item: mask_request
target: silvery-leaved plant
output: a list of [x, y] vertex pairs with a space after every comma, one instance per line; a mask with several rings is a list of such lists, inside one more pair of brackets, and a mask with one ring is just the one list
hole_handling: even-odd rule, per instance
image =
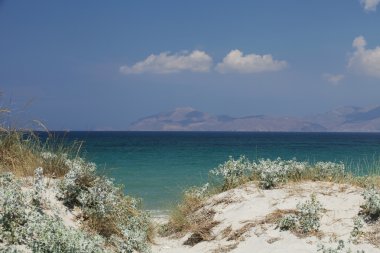
[[210, 171], [210, 174], [213, 175], [217, 176], [221, 176], [223, 180], [223, 190], [227, 190], [237, 186], [238, 185], [242, 182], [247, 175], [248, 172], [252, 171], [252, 166], [248, 159], [244, 156], [241, 156], [240, 158], [236, 160], [232, 157], [228, 158], [230, 159], [224, 163], [220, 165], [216, 168]]
[[2, 245], [2, 248], [0, 249], [0, 253], [24, 253], [26, 252], [16, 245]]
[[364, 226], [364, 220], [359, 216], [360, 217], [355, 217], [353, 220], [353, 226], [354, 224], [352, 231], [350, 233], [350, 238], [349, 240], [354, 243], [358, 243], [358, 240], [360, 237], [364, 232], [362, 230]]
[[21, 189], [20, 181], [16, 180], [11, 173], [7, 173], [0, 175], [0, 241], [12, 243], [17, 243], [20, 239], [20, 227], [26, 223], [27, 209], [27, 200]]
[[[91, 252], [89, 253], [105, 252], [105, 242], [101, 237], [88, 234], [79, 230], [71, 228], [65, 226], [61, 218], [45, 214], [39, 206], [33, 205], [33, 195], [27, 194], [22, 191], [21, 184], [12, 174], [5, 174], [0, 176], [0, 241], [6, 245], [11, 245], [6, 249], [10, 252], [17, 248], [10, 246], [19, 244], [26, 246], [29, 251], [36, 252]], [[37, 170], [38, 173], [42, 170]], [[43, 190], [41, 187], [39, 190]]]
[[43, 172], [43, 168], [39, 167], [35, 170], [34, 181], [33, 198], [33, 202], [36, 206], [41, 207], [43, 200], [43, 193], [45, 189], [44, 184]]
[[149, 218], [145, 212], [140, 210], [136, 199], [125, 196], [122, 188], [115, 185], [112, 179], [96, 175], [96, 165], [93, 163], [89, 163], [80, 158], [77, 158], [72, 160], [68, 159], [64, 162], [69, 169], [68, 173], [64, 177], [59, 185], [59, 192], [58, 197], [70, 208], [77, 206], [81, 209], [85, 220], [90, 227], [95, 230], [106, 239], [108, 244], [112, 245], [116, 248], [118, 252], [131, 252], [135, 250], [142, 252], [149, 252], [148, 236], [148, 232], [150, 228]]
[[270, 189], [278, 185], [287, 181], [289, 177], [296, 177], [300, 175], [308, 168], [308, 164], [305, 162], [299, 162], [294, 159], [292, 160], [283, 160], [279, 158], [275, 160], [265, 159], [261, 159], [257, 162], [252, 163], [253, 165], [253, 173], [259, 178], [260, 182], [260, 186], [265, 189]]
[[[338, 243], [339, 244], [335, 247], [330, 247], [320, 244], [318, 247], [317, 251], [323, 253], [353, 253], [355, 252], [349, 247], [347, 247], [345, 242], [343, 240], [339, 240]], [[358, 250], [354, 253], [365, 253], [365, 251], [363, 250]]]
[[96, 253], [107, 252], [103, 249], [105, 242], [100, 236], [87, 234], [79, 230], [65, 226], [60, 218], [41, 214], [40, 212], [31, 212], [28, 216], [28, 221], [26, 226], [23, 226], [22, 231], [24, 238], [31, 238], [24, 242], [35, 252], [83, 252]]
[[196, 198], [200, 199], [206, 196], [207, 193], [209, 189], [210, 185], [211, 184], [207, 183], [200, 187], [191, 187], [184, 192], [185, 196], [193, 197]]
[[119, 188], [115, 187], [113, 180], [103, 177], [99, 177], [93, 181], [93, 186], [87, 188], [86, 191], [81, 191], [78, 196], [78, 200], [84, 212], [90, 214], [105, 215], [112, 211], [114, 207], [117, 203], [119, 197], [121, 193]]
[[289, 214], [280, 219], [277, 226], [280, 230], [286, 230], [297, 231], [306, 234], [314, 231], [318, 231], [320, 226], [320, 218], [322, 209], [322, 205], [320, 203], [316, 198], [315, 195], [311, 195], [311, 199], [303, 203], [297, 203], [297, 211], [293, 214]]
[[71, 207], [78, 203], [78, 198], [82, 191], [86, 189], [92, 185], [90, 185], [96, 178], [96, 165], [93, 163], [89, 163], [85, 161], [81, 158], [77, 158], [73, 159], [66, 159], [65, 162], [66, 166], [68, 166], [69, 170], [59, 184], [59, 188], [60, 190], [57, 196], [58, 198], [63, 200], [65, 204]]
[[317, 179], [330, 179], [330, 180], [338, 178], [344, 176], [345, 172], [345, 166], [342, 162], [338, 163], [330, 162], [317, 162], [315, 165], [316, 173], [317, 171], [316, 178]]
[[303, 203], [299, 203], [297, 204], [298, 216], [299, 224], [300, 228], [303, 233], [308, 233], [312, 231], [318, 231], [320, 226], [320, 219], [322, 208], [322, 207], [321, 203], [317, 200], [315, 194], [311, 195], [311, 199]]
[[[127, 240], [124, 240], [120, 248], [128, 253], [132, 253], [135, 249], [141, 252], [147, 253], [151, 251], [146, 239], [147, 237], [146, 231], [148, 230], [148, 223], [146, 223], [146, 219], [149, 218], [143, 215], [139, 216], [130, 217], [128, 223], [124, 225], [120, 225], [120, 228], [123, 234], [124, 238], [127, 238]], [[145, 224], [146, 227], [141, 227], [142, 224]]]
[[294, 214], [290, 214], [286, 215], [279, 220], [277, 226], [280, 230], [294, 230], [297, 228], [298, 224], [298, 217]]
[[365, 201], [365, 202], [362, 206], [362, 213], [370, 219], [375, 220], [380, 216], [380, 191], [374, 187], [365, 190], [362, 195]]
[[[54, 159], [58, 157], [56, 154], [49, 152], [41, 152], [40, 154], [42, 158], [46, 160], [50, 160]], [[62, 154], [66, 156], [64, 157], [67, 157], [67, 154]]]

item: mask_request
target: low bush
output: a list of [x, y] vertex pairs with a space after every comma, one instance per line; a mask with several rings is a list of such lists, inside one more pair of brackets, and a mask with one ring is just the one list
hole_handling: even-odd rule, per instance
[[113, 180], [105, 177], [96, 175], [96, 165], [93, 163], [88, 163], [79, 157], [74, 159], [67, 159], [65, 163], [70, 169], [59, 184], [59, 192], [57, 197], [65, 203], [70, 208], [77, 206], [82, 210], [85, 225], [92, 231], [94, 231], [104, 237], [108, 243], [122, 252], [133, 252], [133, 250], [137, 250], [141, 252], [148, 252], [150, 249], [149, 245], [152, 235], [152, 228], [149, 219], [148, 214], [140, 209], [140, 201], [124, 195], [123, 188], [114, 184]]
[[[101, 237], [88, 234], [79, 230], [67, 227], [63, 224], [62, 220], [58, 217], [48, 215], [41, 212], [40, 206], [34, 201], [36, 192], [34, 191], [31, 195], [23, 192], [20, 181], [15, 178], [11, 173], [0, 175], [0, 241], [7, 245], [9, 252], [16, 250], [12, 245], [25, 245], [34, 252], [105, 252], [104, 247], [104, 241]], [[37, 190], [42, 188], [35, 187]]]
[[345, 175], [345, 166], [342, 162], [338, 163], [328, 162], [318, 162], [314, 165], [315, 177], [314, 175], [315, 180], [329, 180], [329, 181], [343, 178]]
[[299, 226], [298, 223], [299, 222], [298, 217], [294, 214], [289, 214], [287, 215], [286, 215], [279, 220], [277, 225], [280, 230], [295, 230]]
[[367, 189], [363, 192], [362, 196], [364, 197], [365, 203], [360, 207], [362, 208], [361, 212], [367, 219], [372, 220], [376, 220], [379, 218], [380, 214], [380, 191], [378, 190], [374, 187]]
[[253, 168], [252, 172], [255, 178], [259, 180], [261, 188], [266, 189], [270, 189], [279, 185], [279, 184], [287, 182], [291, 178], [295, 180], [299, 179], [308, 168], [308, 164], [305, 162], [299, 162], [295, 160], [283, 160], [279, 158], [275, 160], [261, 159], [251, 164]]
[[242, 156], [236, 160], [232, 157], [224, 163], [220, 165], [216, 168], [210, 171], [210, 175], [221, 176], [223, 181], [222, 185], [221, 190], [224, 191], [231, 189], [247, 181], [248, 181], [248, 172], [252, 171], [252, 165], [246, 157]]
[[304, 234], [307, 234], [311, 232], [318, 232], [320, 225], [320, 218], [322, 209], [322, 205], [320, 203], [316, 198], [315, 195], [311, 195], [311, 199], [303, 203], [297, 203], [297, 209], [295, 214], [290, 214], [286, 215], [278, 221], [277, 227], [281, 230], [289, 230], [297, 232]]

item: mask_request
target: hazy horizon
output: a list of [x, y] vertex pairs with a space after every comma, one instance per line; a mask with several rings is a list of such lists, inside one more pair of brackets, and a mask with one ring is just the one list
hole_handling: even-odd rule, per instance
[[0, 0], [0, 90], [3, 94], [1, 103], [15, 109], [16, 117], [41, 120], [49, 129], [62, 130], [126, 129], [132, 122], [144, 117], [186, 106], [215, 115], [227, 115], [237, 117], [262, 114], [277, 116], [302, 116], [323, 113], [341, 106], [356, 106], [363, 107], [379, 105], [380, 83], [380, 33], [377, 28], [380, 23], [380, 1], [366, 0], [336, 1], [326, 0], [311, 2], [295, 1], [193, 1], [189, 2], [167, 1], [160, 2], [146, 1], [68, 1], [62, 2], [22, 0], [18, 1]]

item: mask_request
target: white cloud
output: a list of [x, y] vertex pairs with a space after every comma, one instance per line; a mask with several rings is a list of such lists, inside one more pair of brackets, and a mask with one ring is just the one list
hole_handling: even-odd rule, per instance
[[142, 61], [138, 62], [132, 66], [125, 65], [120, 67], [120, 72], [124, 74], [156, 73], [161, 74], [174, 73], [182, 71], [203, 72], [208, 72], [212, 65], [212, 58], [204, 52], [197, 50], [192, 51], [194, 52], [188, 53], [185, 52], [181, 53], [171, 54], [167, 52], [164, 52], [157, 55], [152, 54]]
[[380, 2], [380, 0], [360, 0], [361, 3], [363, 7], [366, 11], [376, 11], [377, 6]]
[[282, 69], [286, 67], [287, 65], [286, 61], [282, 61], [274, 60], [271, 55], [263, 55], [249, 54], [244, 56], [242, 52], [236, 49], [231, 51], [226, 55], [221, 63], [217, 64], [216, 69], [218, 72], [225, 73], [231, 72], [248, 73], [255, 73], [269, 71], [277, 71]]
[[332, 84], [335, 85], [340, 84], [338, 83], [344, 79], [344, 75], [340, 74], [334, 74], [326, 73], [322, 75], [323, 78]]
[[348, 67], [353, 70], [366, 75], [375, 77], [380, 78], [380, 48], [379, 46], [373, 49], [366, 49], [366, 42], [363, 36], [358, 36], [360, 37], [355, 38], [353, 42], [353, 46], [356, 50], [351, 56], [349, 60]]

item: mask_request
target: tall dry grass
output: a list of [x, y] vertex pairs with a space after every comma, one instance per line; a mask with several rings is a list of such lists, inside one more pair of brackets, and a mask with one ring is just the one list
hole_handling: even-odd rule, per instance
[[[46, 128], [44, 128], [47, 134], [47, 138], [43, 141], [38, 135], [38, 133], [33, 131], [33, 129], [22, 129], [10, 126], [7, 120], [11, 112], [9, 109], [0, 107], [0, 173], [7, 172], [11, 172], [17, 176], [32, 176], [36, 167], [43, 167], [45, 176], [52, 177], [61, 177], [67, 173], [68, 168], [65, 164], [66, 158], [76, 156], [79, 154], [81, 147], [81, 143], [77, 142], [69, 145], [65, 143], [64, 138], [59, 138], [48, 132]], [[55, 154], [54, 159], [43, 159], [43, 155], [49, 153]], [[39, 126], [43, 126], [41, 123]]]

